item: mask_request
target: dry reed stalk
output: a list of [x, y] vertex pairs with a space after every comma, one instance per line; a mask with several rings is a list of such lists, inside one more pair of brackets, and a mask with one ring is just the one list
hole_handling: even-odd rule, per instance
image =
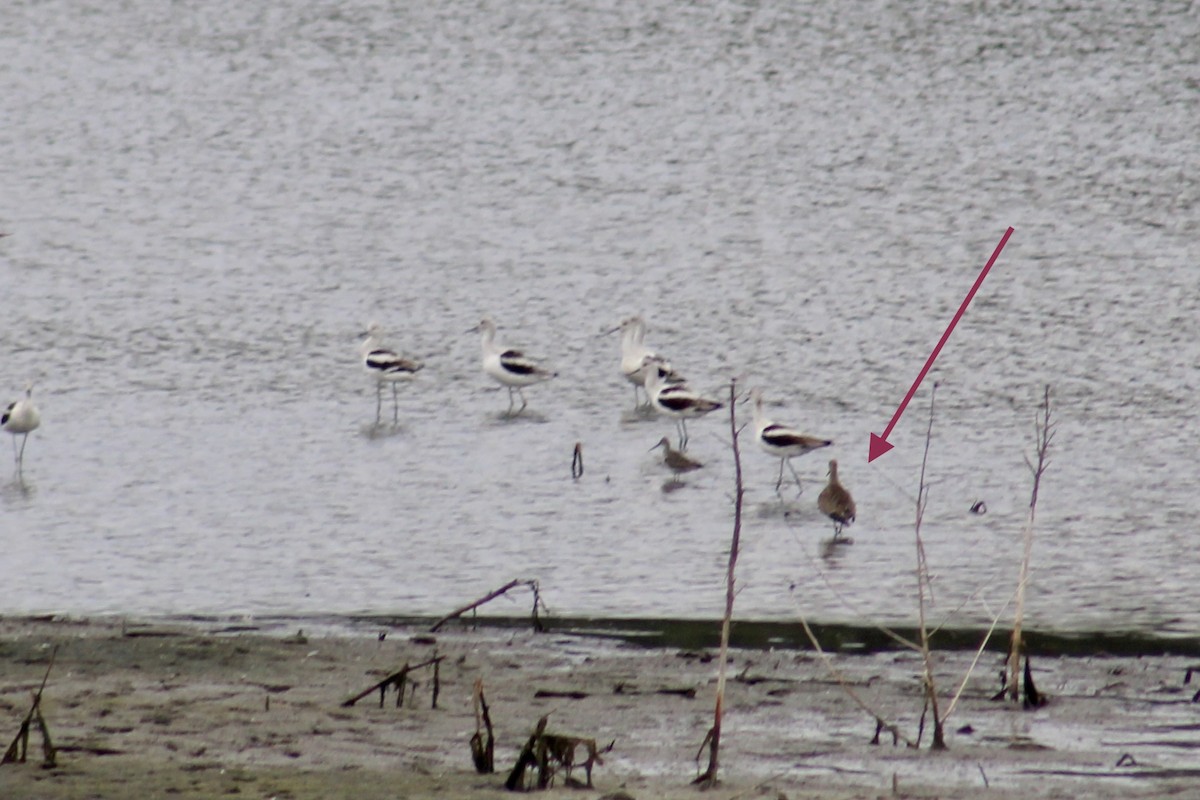
[[1044, 388], [1043, 400], [1035, 417], [1035, 447], [1037, 456], [1036, 465], [1026, 457], [1025, 461], [1033, 476], [1033, 485], [1028, 513], [1023, 531], [1023, 554], [1015, 602], [1014, 619], [1008, 661], [1008, 677], [1006, 684], [1009, 699], [1015, 701], [1019, 697], [1020, 677], [1020, 657], [1024, 646], [1023, 635], [1023, 624], [1026, 590], [1028, 584], [1034, 526], [1041, 479], [1050, 462], [1048, 455], [1056, 426], [1051, 421], [1051, 387], [1047, 384]]
[[943, 719], [939, 713], [937, 689], [934, 676], [933, 661], [926, 618], [927, 593], [932, 598], [927, 562], [921, 531], [924, 513], [927, 505], [929, 487], [926, 482], [927, 463], [935, 414], [935, 401], [938, 384], [934, 382], [931, 393], [929, 420], [926, 434], [917, 499], [914, 525], [917, 563], [919, 641], [923, 667], [923, 683], [927, 707], [932, 713], [934, 727], [931, 748], [940, 750], [945, 748]]
[[739, 430], [736, 419], [737, 383], [736, 377], [730, 384], [730, 424], [735, 471], [734, 524], [726, 580], [726, 606], [722, 624], [720, 644], [717, 689], [713, 725], [700, 746], [697, 761], [706, 744], [709, 749], [709, 760], [706, 770], [694, 780], [693, 784], [708, 788], [716, 785], [718, 778], [720, 737], [724, 705], [724, 697], [727, 672], [729, 635], [735, 595], [735, 571], [739, 550], [744, 491], [739, 444]]

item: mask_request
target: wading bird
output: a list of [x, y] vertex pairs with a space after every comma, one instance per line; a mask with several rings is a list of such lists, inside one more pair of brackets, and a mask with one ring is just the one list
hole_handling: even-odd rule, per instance
[[664, 451], [663, 458], [664, 464], [674, 473], [674, 481], [678, 481], [680, 475], [703, 468], [703, 463], [691, 458], [681, 451], [673, 448], [668, 437], [663, 437], [650, 451], [661, 447]]
[[753, 405], [753, 413], [756, 439], [762, 450], [770, 455], [780, 459], [780, 469], [776, 487], [777, 494], [782, 486], [784, 464], [790, 469], [796, 482], [798, 491], [802, 491], [800, 479], [789, 459], [834, 444], [831, 440], [821, 439], [803, 434], [796, 429], [776, 423], [765, 416], [763, 410], [763, 397], [760, 389], [753, 389], [750, 394]]
[[686, 419], [700, 417], [724, 407], [722, 403], [703, 397], [692, 390], [684, 383], [666, 383], [667, 372], [650, 357], [646, 357], [643, 362], [646, 367], [645, 386], [650, 403], [658, 412], [674, 419], [679, 432], [680, 450], [686, 450], [688, 439], [686, 427]]
[[528, 405], [521, 388], [556, 377], [558, 373], [546, 369], [535, 361], [525, 356], [521, 351], [501, 346], [495, 343], [496, 326], [491, 319], [485, 318], [468, 332], [482, 333], [482, 367], [485, 372], [507, 388], [509, 396], [508, 415], [513, 413], [513, 390], [515, 389], [522, 402], [516, 413], [523, 411]]
[[836, 460], [830, 460], [829, 465], [829, 481], [818, 497], [818, 507], [821, 512], [833, 520], [835, 533], [834, 538], [835, 542], [841, 537], [842, 529], [854, 522], [856, 515], [856, 509], [854, 501], [849, 492], [840, 483], [838, 477], [838, 465]]
[[[0, 417], [0, 428], [13, 435], [14, 459], [18, 473], [23, 468], [23, 454], [29, 433], [40, 426], [40, 415], [31, 397], [32, 389], [32, 384], [27, 384], [24, 398], [9, 404]], [[23, 438], [18, 452], [16, 444], [16, 438], [19, 434]]]
[[363, 340], [359, 346], [364, 368], [376, 383], [377, 395], [377, 404], [376, 425], [380, 423], [383, 385], [389, 382], [392, 387], [393, 399], [394, 423], [398, 422], [398, 407], [397, 384], [402, 381], [410, 381], [424, 366], [420, 360], [403, 357], [382, 345], [382, 327], [373, 321], [362, 335]]
[[620, 365], [622, 375], [633, 385], [635, 394], [635, 408], [641, 408], [638, 389], [645, 387], [646, 360], [656, 363], [665, 374], [666, 383], [682, 383], [684, 378], [673, 370], [670, 363], [644, 345], [644, 340], [647, 330], [645, 321], [639, 316], [633, 316], [624, 320], [616, 328], [606, 331], [604, 336], [620, 331], [622, 355]]

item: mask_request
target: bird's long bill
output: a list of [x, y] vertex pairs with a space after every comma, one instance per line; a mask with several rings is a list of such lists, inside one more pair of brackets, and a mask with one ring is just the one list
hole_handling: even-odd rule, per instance
[[621, 326], [618, 326], [608, 330], [602, 330], [598, 335], [597, 333], [597, 338], [610, 335], [617, 332], [621, 330]]

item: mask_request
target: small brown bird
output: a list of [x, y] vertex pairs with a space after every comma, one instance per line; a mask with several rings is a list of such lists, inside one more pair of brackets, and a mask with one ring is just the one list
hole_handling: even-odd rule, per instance
[[702, 468], [703, 464], [691, 458], [681, 451], [673, 448], [668, 437], [663, 437], [651, 450], [662, 447], [664, 451], [663, 462], [673, 471], [676, 481], [679, 475]]
[[834, 537], [835, 541], [841, 538], [842, 529], [854, 522], [856, 515], [856, 509], [854, 501], [850, 494], [840, 483], [838, 479], [838, 466], [836, 460], [830, 460], [829, 465], [829, 482], [818, 497], [818, 507], [821, 512], [833, 520], [835, 533]]

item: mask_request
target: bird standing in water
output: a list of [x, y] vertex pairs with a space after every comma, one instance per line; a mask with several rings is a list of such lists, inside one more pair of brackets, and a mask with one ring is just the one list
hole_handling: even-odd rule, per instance
[[839, 541], [843, 528], [853, 523], [856, 517], [856, 509], [854, 501], [847, 489], [838, 480], [838, 462], [832, 459], [829, 463], [829, 481], [818, 497], [818, 509], [834, 522], [834, 540]]
[[424, 366], [420, 360], [402, 357], [395, 352], [382, 346], [382, 327], [373, 321], [363, 335], [363, 340], [359, 347], [365, 371], [376, 381], [377, 397], [377, 412], [375, 424], [379, 424], [381, 416], [382, 392], [384, 383], [391, 383], [393, 395], [393, 422], [398, 424], [398, 405], [397, 382], [411, 380]]
[[664, 437], [651, 449], [664, 448], [663, 462], [674, 474], [674, 480], [678, 481], [680, 475], [703, 468], [703, 463], [691, 458], [681, 451], [673, 448], [668, 437]]
[[675, 372], [667, 361], [644, 345], [647, 325], [641, 316], [634, 316], [626, 319], [617, 327], [605, 332], [605, 335], [620, 331], [621, 335], [622, 356], [620, 365], [622, 374], [634, 387], [635, 395], [635, 408], [641, 408], [637, 389], [644, 388], [648, 359], [663, 371], [667, 383], [681, 383], [684, 379]]
[[507, 388], [510, 402], [507, 414], [512, 415], [514, 406], [513, 392], [514, 388], [522, 401], [518, 414], [526, 408], [527, 402], [522, 391], [523, 387], [556, 377], [557, 373], [543, 367], [535, 361], [525, 356], [521, 351], [498, 345], [495, 340], [497, 327], [490, 318], [485, 318], [468, 332], [482, 333], [482, 370]]
[[789, 459], [834, 444], [831, 440], [822, 439], [806, 435], [793, 428], [778, 424], [766, 417], [763, 410], [763, 396], [761, 390], [756, 388], [751, 391], [750, 396], [753, 403], [753, 413], [756, 439], [763, 451], [780, 459], [780, 468], [775, 491], [780, 492], [783, 478], [783, 470], [785, 463], [791, 471], [796, 482], [798, 491], [802, 491], [800, 479]]
[[686, 450], [688, 439], [685, 419], [701, 417], [723, 407], [723, 403], [703, 397], [683, 383], [668, 383], [669, 369], [648, 356], [642, 361], [646, 368], [645, 387], [651, 405], [660, 413], [674, 419], [680, 436], [680, 450]]
[[[0, 428], [13, 435], [14, 458], [18, 473], [22, 470], [23, 463], [23, 454], [29, 433], [38, 428], [40, 424], [40, 415], [31, 397], [32, 384], [27, 384], [24, 398], [10, 403], [0, 417]], [[17, 450], [16, 439], [18, 435], [23, 436], [19, 451]]]

